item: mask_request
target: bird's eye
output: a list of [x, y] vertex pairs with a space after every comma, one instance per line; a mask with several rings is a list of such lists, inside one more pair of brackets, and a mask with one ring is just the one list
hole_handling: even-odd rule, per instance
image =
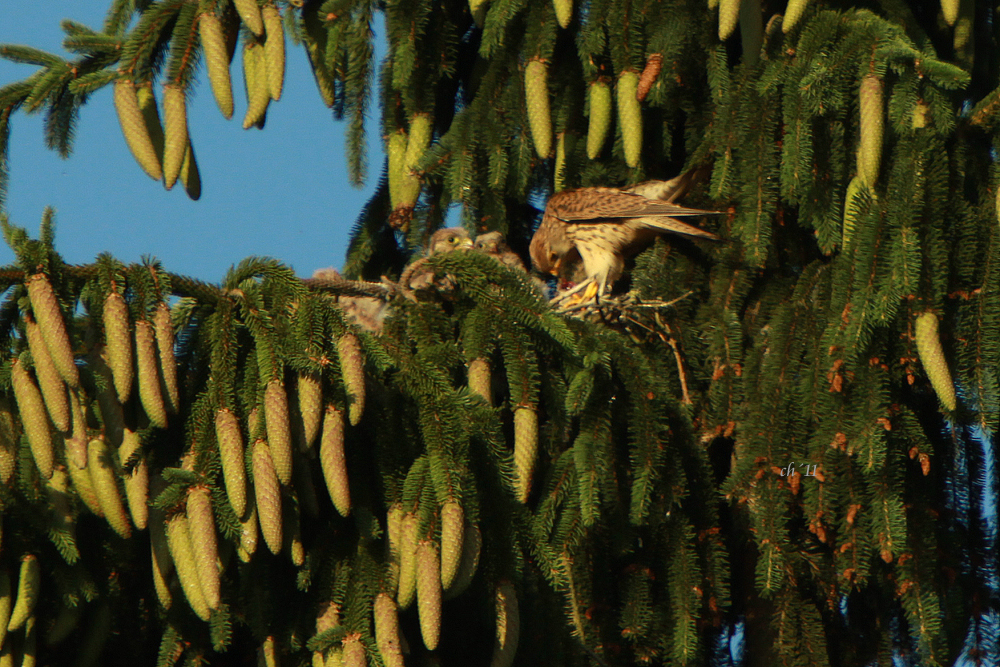
[[557, 253], [553, 252], [549, 252], [549, 261], [554, 264], [557, 259]]
[[457, 241], [456, 237], [452, 236], [453, 237], [449, 237], [448, 242], [452, 244], [453, 244]]

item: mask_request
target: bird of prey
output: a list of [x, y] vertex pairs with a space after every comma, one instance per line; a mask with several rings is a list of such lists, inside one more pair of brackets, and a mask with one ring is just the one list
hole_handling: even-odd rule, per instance
[[492, 257], [505, 266], [518, 271], [526, 272], [527, 270], [520, 257], [510, 249], [506, 243], [502, 234], [498, 231], [494, 231], [478, 235], [475, 240], [474, 248]]
[[533, 265], [539, 271], [566, 278], [579, 271], [575, 265], [581, 260], [588, 284], [594, 282], [598, 295], [603, 294], [622, 275], [625, 258], [636, 254], [651, 244], [661, 234], [672, 233], [707, 239], [718, 240], [714, 234], [684, 223], [675, 218], [710, 215], [716, 212], [686, 208], [672, 203], [686, 188], [686, 183], [680, 177], [667, 181], [652, 181], [627, 189], [599, 187], [583, 188], [556, 193], [549, 199], [542, 220], [531, 241], [530, 252]]
[[467, 251], [473, 247], [473, 242], [466, 230], [459, 227], [438, 229], [429, 239], [427, 249], [424, 256], [411, 263], [404, 271], [399, 283], [410, 290], [425, 290], [434, 288], [439, 292], [449, 292], [454, 290], [454, 280], [447, 276], [439, 277], [430, 269], [425, 266], [428, 259], [443, 254], [455, 251]]

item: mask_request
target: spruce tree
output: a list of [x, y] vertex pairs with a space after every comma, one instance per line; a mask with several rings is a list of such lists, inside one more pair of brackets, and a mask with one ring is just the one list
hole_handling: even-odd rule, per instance
[[[40, 67], [27, 79], [0, 87], [0, 198], [7, 172], [6, 141], [16, 112], [45, 111], [47, 145], [68, 155], [78, 112], [93, 91], [109, 85], [128, 146], [144, 172], [197, 198], [201, 186], [185, 113], [190, 86], [206, 76], [222, 114], [259, 129], [281, 95], [286, 49], [306, 50], [322, 102], [346, 123], [352, 180], [365, 179], [364, 114], [378, 108], [387, 156], [376, 193], [357, 219], [342, 277], [300, 278], [276, 259], [248, 258], [216, 286], [170, 272], [154, 259], [128, 266], [105, 254], [88, 266], [68, 266], [58, 254], [48, 210], [36, 239], [3, 216], [3, 232], [19, 263], [0, 270], [0, 631], [0, 664], [265, 664], [394, 667], [401, 665], [747, 665], [996, 664], [998, 656], [996, 509], [1000, 287], [1000, 60], [993, 2], [760, 3], [755, 0], [391, 0], [113, 0], [103, 27], [63, 21], [70, 61], [28, 46], [0, 45], [0, 56]], [[473, 251], [420, 259], [436, 289], [411, 291], [395, 282], [454, 205], [470, 232], [500, 231], [523, 256], [548, 194], [567, 187], [626, 186], [694, 169], [709, 174], [683, 203], [727, 213], [702, 224], [726, 240], [713, 247], [664, 238], [636, 258], [618, 308], [580, 314], [553, 309], [528, 277]], [[384, 323], [360, 326], [350, 310], [385, 302]], [[385, 21], [389, 56], [373, 62], [372, 24]], [[247, 101], [232, 93], [231, 68], [243, 67]]]

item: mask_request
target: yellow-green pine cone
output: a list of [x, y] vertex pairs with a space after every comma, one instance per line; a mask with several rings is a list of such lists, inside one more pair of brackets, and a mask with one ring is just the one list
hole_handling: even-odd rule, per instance
[[221, 605], [218, 549], [213, 512], [211, 502], [211, 492], [205, 485], [189, 486], [187, 498], [187, 517], [195, 563], [204, 599], [209, 608], [214, 610]]
[[185, 93], [183, 87], [173, 84], [168, 84], [164, 87], [163, 98], [165, 142], [163, 159], [164, 183], [167, 189], [171, 189], [179, 176], [182, 165], [189, 141], [188, 136]]
[[177, 413], [180, 403], [179, 392], [177, 378], [177, 368], [174, 352], [175, 340], [171, 317], [170, 308], [166, 303], [161, 301], [158, 305], [153, 317], [153, 324], [159, 357], [160, 373], [164, 390], [163, 394], [167, 404], [167, 408], [170, 413]]
[[200, 198], [201, 190], [201, 183], [200, 174], [192, 144], [189, 142], [185, 151], [180, 173], [179, 177], [187, 195], [191, 200], [196, 201]]
[[[80, 397], [81, 389], [71, 389], [69, 396], [70, 410], [72, 422], [71, 432], [68, 437], [64, 436], [63, 440], [66, 457], [72, 466], [82, 470], [86, 468], [88, 460], [88, 447], [89, 439], [87, 434], [86, 419]], [[105, 431], [115, 431], [106, 424]]]
[[719, 27], [718, 31], [719, 39], [724, 41], [730, 37], [737, 25], [740, 11], [740, 0], [718, 0], [719, 14]]
[[215, 429], [222, 467], [224, 481], [228, 498], [237, 517], [243, 517], [247, 506], [246, 482], [246, 473], [244, 463], [244, 447], [240, 432], [237, 418], [230, 410], [223, 408], [216, 411]]
[[393, 209], [402, 205], [404, 188], [406, 160], [406, 154], [408, 143], [408, 134], [403, 130], [399, 130], [388, 137], [386, 150], [388, 159], [388, 184], [390, 196], [390, 202]]
[[265, 51], [266, 73], [270, 98], [276, 101], [280, 99], [285, 75], [285, 38], [281, 15], [277, 7], [272, 2], [264, 5], [261, 12], [266, 34]]
[[54, 457], [51, 439], [51, 432], [41, 393], [28, 373], [23, 367], [17, 357], [12, 360], [11, 375], [15, 398], [33, 458], [40, 472], [45, 479], [51, 478], [53, 473]]
[[610, 125], [612, 101], [610, 88], [605, 81], [598, 80], [589, 85], [589, 117], [587, 143], [587, 154], [589, 159], [596, 159], [600, 154], [605, 142]]
[[561, 28], [567, 28], [572, 18], [573, 10], [573, 0], [553, 0], [554, 7], [558, 23]]
[[365, 650], [359, 634], [356, 633], [346, 636], [343, 642], [343, 667], [367, 667], [367, 660], [365, 654]]
[[436, 544], [431, 541], [425, 540], [418, 543], [416, 558], [416, 573], [418, 608], [421, 632], [424, 643], [428, 650], [435, 650], [440, 639], [442, 593], [441, 568]]
[[421, 182], [415, 171], [429, 146], [431, 141], [433, 130], [432, 117], [426, 113], [417, 113], [411, 117], [404, 160], [400, 194], [400, 203], [407, 207], [413, 207], [419, 197]]
[[534, 408], [526, 406], [519, 406], [514, 409], [515, 444], [514, 457], [516, 477], [516, 496], [519, 502], [526, 503], [530, 491], [533, 471], [537, 454], [537, 448], [538, 428], [537, 413]]
[[[782, 22], [782, 31], [787, 34], [797, 25], [804, 13], [808, 5], [809, 0], [789, 0], [787, 4], [785, 13]], [[942, 0], [943, 3], [949, 0]]]
[[127, 402], [131, 393], [133, 381], [133, 360], [128, 308], [122, 296], [113, 290], [105, 299], [103, 310], [103, 322], [105, 331], [107, 363], [111, 371], [118, 400], [122, 403]]
[[469, 364], [468, 369], [468, 384], [470, 392], [480, 396], [486, 401], [488, 405], [492, 405], [492, 383], [491, 368], [488, 359], [480, 357], [472, 360]]
[[341, 336], [338, 341], [338, 354], [344, 385], [350, 400], [349, 419], [351, 425], [357, 425], [360, 421], [363, 414], [365, 403], [365, 391], [364, 358], [358, 338], [355, 334], [348, 332]]
[[160, 160], [151, 139], [140, 109], [135, 86], [131, 80], [119, 79], [114, 83], [114, 104], [124, 137], [129, 148], [140, 167], [154, 180], [160, 180], [163, 174]]
[[141, 111], [146, 128], [160, 164], [162, 164], [165, 139], [157, 105], [151, 82], [136, 85], [136, 94], [140, 111]]
[[166, 528], [167, 543], [182, 589], [189, 604], [196, 615], [204, 621], [208, 621], [210, 616], [210, 610], [204, 597], [199, 580], [187, 519], [183, 513], [177, 513], [167, 521]]
[[275, 637], [272, 635], [267, 636], [258, 649], [258, 667], [278, 667], [277, 648]]
[[400, 570], [397, 597], [397, 602], [400, 609], [408, 608], [416, 595], [416, 578], [417, 574], [416, 557], [419, 523], [419, 518], [411, 512], [405, 512], [401, 522], [399, 551], [400, 549]]
[[246, 26], [254, 35], [259, 37], [263, 35], [265, 29], [260, 8], [256, 0], [233, 0], [233, 3], [241, 19]]
[[451, 587], [446, 590], [448, 600], [463, 593], [471, 583], [477, 570], [482, 542], [481, 533], [477, 525], [466, 522], [464, 531], [462, 555], [459, 568]]
[[17, 444], [20, 439], [20, 429], [12, 411], [11, 405], [6, 396], [0, 396], [0, 484], [9, 485], [16, 471], [17, 457]]
[[442, 504], [441, 514], [441, 585], [444, 590], [451, 587], [458, 572], [462, 557], [463, 547], [464, 519], [464, 513], [460, 504], [453, 500], [448, 500]]
[[224, 118], [231, 119], [234, 109], [234, 105], [230, 73], [230, 63], [228, 51], [220, 22], [217, 16], [211, 12], [204, 12], [199, 16], [198, 23], [200, 37], [203, 48], [208, 76], [215, 100]]
[[152, 425], [161, 428], [167, 428], [167, 415], [160, 386], [159, 367], [156, 350], [154, 330], [151, 324], [144, 320], [138, 320], [135, 324], [136, 363], [140, 398], [143, 407]]
[[331, 404], [326, 409], [324, 419], [320, 450], [320, 461], [326, 485], [332, 501], [339, 514], [345, 517], [349, 515], [351, 510], [351, 502], [344, 445], [344, 424], [343, 413]]
[[262, 440], [257, 440], [254, 445], [252, 455], [255, 497], [261, 531], [269, 550], [276, 555], [281, 551], [283, 537], [282, 528], [281, 492], [268, 444]]
[[323, 418], [322, 395], [322, 387], [320, 378], [317, 374], [300, 372], [297, 376], [297, 394], [299, 413], [302, 420], [302, 432], [303, 438], [300, 449], [307, 452], [313, 445], [320, 431], [320, 426]]
[[16, 601], [11, 611], [9, 620], [6, 628], [8, 632], [16, 631], [22, 627], [33, 614], [38, 597], [41, 581], [41, 573], [39, 564], [36, 555], [28, 554], [21, 558], [20, 570]]
[[958, 17], [960, 5], [961, 4], [960, 0], [940, 0], [941, 7], [945, 21], [949, 27], [954, 25]]
[[478, 28], [482, 28], [484, 24], [485, 18], [488, 8], [488, 0], [470, 0], [468, 2], [470, 11], [475, 23]]
[[402, 519], [404, 514], [401, 504], [395, 503], [388, 509], [386, 520], [387, 575], [384, 582], [388, 590], [394, 597], [398, 590], [398, 585], [400, 565], [400, 551]]
[[271, 99], [268, 86], [264, 50], [263, 46], [248, 39], [244, 42], [243, 55], [244, 78], [248, 103], [247, 111], [243, 123], [243, 128], [248, 129], [253, 126], [260, 126], [264, 118]]
[[21, 654], [22, 653], [21, 667], [34, 667], [37, 663], [37, 624], [36, 619], [33, 615], [25, 622], [25, 635], [22, 644]]
[[640, 103], [636, 96], [639, 79], [639, 74], [627, 70], [620, 75], [617, 84], [617, 101], [619, 121], [622, 133], [624, 154], [626, 163], [629, 167], [634, 168], [638, 165], [642, 146], [642, 117]]
[[290, 426], [289, 420], [287, 396], [283, 382], [279, 379], [271, 379], [266, 385], [264, 397], [264, 413], [268, 444], [277, 477], [280, 483], [287, 486], [291, 483], [293, 463]]
[[165, 521], [161, 510], [155, 510], [150, 513], [149, 521], [152, 571], [155, 591], [162, 607], [169, 610], [172, 603], [172, 596], [168, 583], [169, 578], [173, 570], [173, 563], [168, 546]]
[[89, 459], [87, 468], [81, 469], [72, 464], [67, 467], [74, 488], [86, 507], [95, 515], [103, 518], [105, 515], [91, 478], [89, 469], [91, 465]]
[[553, 178], [554, 182], [554, 191], [558, 192], [565, 189], [565, 132], [560, 132], [557, 136], [556, 153]]
[[106, 519], [113, 529], [123, 538], [131, 537], [131, 526], [118, 489], [114, 462], [111, 458], [103, 439], [95, 438], [90, 441], [88, 449], [88, 470], [95, 493]]
[[66, 383], [74, 388], [79, 386], [79, 375], [73, 355], [67, 331], [57, 297], [46, 275], [39, 273], [30, 277], [27, 282], [28, 291], [34, 317], [39, 326], [53, 362]]
[[374, 619], [376, 644], [385, 667], [405, 667], [399, 641], [398, 613], [394, 600], [385, 593], [381, 593], [375, 598], [373, 615]]
[[549, 96], [547, 62], [537, 57], [528, 62], [525, 71], [525, 90], [526, 102], [529, 125], [537, 155], [544, 159], [549, 157], [552, 149], [552, 131]]
[[842, 228], [842, 247], [847, 248], [852, 238], [855, 229], [859, 203], [858, 200], [859, 195], [866, 189], [859, 176], [855, 176], [849, 183], [845, 194], [843, 219]]
[[137, 432], [127, 428], [123, 432], [123, 441], [118, 450], [119, 461], [123, 469], [124, 483], [127, 503], [132, 520], [137, 529], [142, 530], [147, 527], [148, 519], [148, 490], [149, 484], [148, 465], [145, 457], [141, 455], [136, 465], [132, 468], [131, 473], [124, 472], [126, 464], [133, 454], [141, 449], [141, 442]]
[[[344, 667], [344, 652], [342, 648], [338, 647], [328, 649], [324, 663], [324, 667]], [[364, 658], [363, 647], [362, 647], [361, 657]], [[364, 667], [363, 663], [360, 667]]]
[[956, 394], [947, 363], [941, 345], [938, 328], [938, 318], [932, 311], [926, 311], [917, 317], [915, 325], [915, 335], [919, 357], [934, 390], [942, 404], [948, 410], [953, 412], [956, 408]]
[[881, 78], [872, 73], [862, 78], [859, 91], [860, 125], [860, 138], [857, 156], [857, 171], [862, 183], [870, 188], [874, 188], [878, 177], [882, 149], [884, 118], [884, 84]]
[[295, 567], [301, 567], [305, 561], [305, 556], [304, 545], [301, 538], [301, 526], [297, 516], [296, 520], [289, 522], [290, 532], [288, 550], [290, 559]]
[[34, 364], [35, 371], [47, 411], [53, 423], [59, 431], [68, 432], [71, 426], [71, 419], [69, 403], [67, 399], [65, 383], [52, 361], [37, 324], [31, 316], [26, 314], [24, 318], [27, 340]]
[[258, 439], [264, 437], [263, 429], [260, 428], [261, 424], [259, 408], [255, 406], [250, 411], [247, 418], [247, 425], [248, 435], [250, 439]]
[[259, 534], [258, 517], [256, 505], [251, 503], [244, 516], [240, 520], [241, 525], [240, 542], [237, 549], [237, 554], [241, 561], [247, 563], [256, 551], [259, 540]]
[[6, 571], [2, 570], [0, 573], [0, 648], [4, 645], [8, 627], [14, 602], [10, 577]]
[[491, 667], [511, 667], [515, 656], [519, 639], [519, 610], [515, 589], [511, 583], [505, 582], [498, 586], [495, 599], [496, 609], [496, 642]]

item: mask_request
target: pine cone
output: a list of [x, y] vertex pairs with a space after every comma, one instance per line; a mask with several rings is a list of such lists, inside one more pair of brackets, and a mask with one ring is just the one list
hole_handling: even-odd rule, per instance
[[187, 113], [185, 93], [184, 88], [176, 84], [168, 84], [164, 86], [163, 99], [165, 140], [163, 161], [164, 181], [165, 186], [168, 190], [172, 188], [180, 173], [188, 143]]
[[8, 632], [18, 630], [27, 623], [33, 615], [40, 591], [41, 577], [41, 571], [36, 555], [28, 554], [21, 558], [17, 596], [16, 601], [10, 614], [10, 618], [5, 628]]
[[241, 19], [246, 26], [255, 36], [259, 37], [264, 34], [264, 25], [260, 9], [256, 0], [233, 0], [233, 3]]
[[75, 388], [79, 386], [79, 376], [62, 313], [57, 297], [46, 275], [39, 272], [27, 279], [27, 287], [34, 317], [39, 327], [53, 362], [66, 383], [71, 387]]
[[567, 28], [572, 18], [573, 10], [573, 4], [572, 0], [553, 0], [553, 3], [558, 23], [560, 27], [564, 29]]
[[15, 398], [32, 455], [43, 478], [48, 479], [53, 475], [54, 456], [48, 419], [40, 391], [28, 373], [23, 367], [19, 359], [15, 357], [12, 361], [11, 370], [11, 377]]
[[455, 580], [461, 562], [463, 549], [464, 513], [460, 504], [454, 500], [448, 500], [442, 504], [441, 513], [441, 584], [443, 589], [448, 589]]
[[230, 72], [230, 60], [220, 21], [213, 12], [204, 12], [199, 16], [198, 23], [200, 37], [203, 48], [207, 71], [215, 100], [224, 118], [228, 120], [232, 118], [234, 106]]
[[717, 0], [719, 4], [719, 26], [718, 33], [720, 41], [724, 41], [729, 38], [737, 26], [740, 12], [740, 0]]
[[244, 517], [240, 519], [241, 526], [240, 541], [237, 551], [238, 556], [242, 562], [248, 563], [256, 550], [259, 540], [258, 512], [255, 503], [250, 503]]
[[[91, 465], [88, 452], [88, 461], [87, 468], [80, 469], [73, 465], [66, 466], [74, 487], [77, 493], [87, 508], [94, 514], [99, 517], [104, 517], [105, 513], [101, 505], [90, 474], [89, 469]], [[89, 441], [87, 444], [89, 450]]]
[[265, 52], [266, 74], [270, 98], [276, 101], [280, 99], [285, 75], [285, 40], [284, 29], [280, 12], [274, 4], [268, 3], [261, 10], [262, 20], [265, 26], [266, 40], [264, 46]]
[[162, 176], [162, 168], [159, 157], [151, 139], [140, 109], [135, 86], [131, 80], [119, 79], [114, 83], [114, 104], [125, 140], [131, 152], [139, 165], [145, 173], [155, 180], [160, 180]]
[[70, 407], [67, 398], [65, 383], [55, 366], [50, 356], [38, 326], [30, 314], [25, 314], [24, 320], [28, 344], [34, 364], [35, 372], [44, 401], [45, 406], [53, 423], [59, 431], [65, 432], [69, 431], [71, 423]]
[[393, 209], [403, 206], [406, 169], [406, 155], [408, 144], [408, 134], [402, 128], [388, 136], [386, 150], [388, 161], [388, 184], [390, 196], [390, 202]]
[[[67, 458], [72, 466], [82, 470], [87, 467], [88, 459], [88, 438], [84, 411], [80, 399], [80, 389], [72, 389], [70, 393], [70, 410], [72, 423], [71, 434], [63, 437], [64, 450]], [[113, 427], [109, 428], [106, 423], [105, 431], [114, 431]], [[110, 442], [107, 438], [105, 442]]]
[[941, 0], [940, 4], [945, 22], [949, 26], [954, 26], [958, 17], [960, 6], [960, 0]]
[[136, 94], [140, 111], [146, 126], [146, 130], [150, 138], [160, 164], [162, 165], [165, 140], [164, 132], [151, 82], [136, 85]]
[[338, 354], [344, 385], [350, 401], [349, 414], [349, 421], [352, 426], [357, 425], [360, 421], [364, 411], [365, 401], [365, 390], [364, 359], [358, 338], [355, 334], [349, 332], [342, 335], [338, 341]]
[[441, 570], [436, 543], [425, 539], [418, 544], [416, 556], [416, 578], [419, 620], [424, 643], [428, 650], [436, 650], [440, 638], [442, 593]]
[[161, 382], [161, 392], [165, 400], [167, 409], [169, 413], [175, 414], [179, 411], [180, 401], [177, 377], [177, 368], [174, 353], [175, 340], [169, 305], [162, 301], [157, 305], [157, 309], [153, 316], [153, 324], [159, 357], [159, 366]]
[[343, 641], [343, 667], [367, 667], [367, 660], [365, 654], [365, 650], [359, 634], [355, 633], [347, 636]]
[[518, 602], [515, 589], [511, 583], [507, 582], [499, 585], [496, 592], [496, 642], [491, 667], [511, 667], [515, 656], [519, 639], [519, 613]]
[[[139, 530], [145, 529], [148, 521], [148, 486], [149, 482], [148, 473], [148, 465], [146, 459], [140, 454], [139, 462], [132, 468], [131, 474], [124, 474], [124, 482], [127, 502], [132, 521]], [[120, 464], [123, 468], [132, 455], [141, 449], [141, 445], [138, 433], [129, 429], [124, 430], [122, 444], [118, 450]]]
[[949, 411], [954, 411], [957, 406], [955, 389], [941, 344], [938, 329], [938, 318], [933, 312], [927, 311], [916, 317], [915, 332], [918, 354], [934, 390], [942, 404]]
[[258, 510], [258, 517], [264, 538], [269, 550], [276, 555], [281, 551], [283, 537], [282, 532], [281, 495], [280, 488], [268, 444], [262, 440], [255, 441], [252, 455], [256, 506]]
[[297, 377], [297, 393], [299, 412], [302, 421], [303, 445], [300, 449], [306, 451], [313, 446], [318, 435], [323, 416], [322, 401], [322, 387], [320, 378], [317, 374], [300, 372]]
[[417, 576], [416, 553], [418, 537], [419, 521], [418, 517], [411, 512], [406, 512], [401, 520], [400, 539], [400, 569], [397, 598], [398, 607], [405, 610], [412, 603], [416, 593], [416, 580]]
[[374, 619], [376, 643], [385, 667], [405, 667], [399, 641], [398, 613], [395, 603], [390, 596], [385, 593], [380, 593], [376, 598], [374, 604]]
[[[787, 34], [797, 25], [804, 13], [808, 5], [809, 0], [791, 0], [787, 3], [784, 16], [782, 22], [782, 29], [783, 33]], [[943, 4], [949, 0], [942, 0]]]
[[94, 490], [105, 517], [112, 529], [122, 537], [128, 539], [131, 535], [131, 526], [118, 489], [114, 462], [111, 457], [102, 438], [95, 438], [90, 441], [88, 449], [88, 466], [87, 470]]
[[112, 290], [105, 299], [103, 309], [103, 322], [105, 330], [107, 361], [114, 380], [114, 386], [117, 392], [118, 400], [122, 403], [128, 402], [131, 392], [133, 379], [132, 338], [129, 329], [129, 317], [128, 308], [122, 296]]
[[537, 155], [543, 159], [548, 158], [552, 148], [552, 131], [549, 95], [547, 62], [541, 59], [534, 58], [528, 62], [525, 71], [525, 91], [528, 119]]
[[646, 65], [641, 74], [637, 88], [636, 95], [637, 100], [641, 102], [646, 98], [650, 90], [659, 76], [662, 69], [663, 57], [661, 53], [653, 53], [647, 59]]
[[330, 404], [326, 409], [323, 426], [320, 451], [320, 461], [327, 487], [332, 501], [339, 514], [345, 517], [349, 515], [351, 510], [351, 502], [344, 446], [344, 427], [343, 412]]
[[881, 78], [872, 73], [862, 78], [859, 91], [860, 125], [860, 138], [857, 155], [857, 172], [862, 183], [870, 188], [874, 188], [878, 177], [882, 148], [884, 117], [884, 97], [883, 92], [884, 84]]
[[211, 492], [205, 485], [189, 487], [187, 497], [187, 517], [196, 569], [203, 596], [208, 607], [213, 610], [220, 606], [220, 582], [218, 564], [218, 548], [211, 499]]
[[519, 502], [526, 503], [530, 492], [531, 482], [537, 451], [538, 428], [537, 413], [534, 408], [523, 406], [517, 406], [514, 410], [514, 423], [515, 439], [514, 458], [516, 477], [516, 495]]
[[152, 326], [146, 320], [140, 320], [135, 323], [136, 361], [140, 399], [144, 410], [152, 425], [161, 428], [167, 428], [167, 416], [160, 385], [159, 370], [153, 330]]
[[228, 498], [237, 517], [244, 517], [247, 502], [246, 491], [246, 473], [244, 463], [244, 449], [237, 418], [230, 410], [223, 408], [216, 411], [215, 425], [216, 437], [222, 465], [223, 476]]
[[280, 379], [272, 379], [266, 384], [264, 396], [264, 413], [268, 444], [275, 471], [280, 484], [287, 486], [291, 483], [293, 463], [287, 396], [283, 383]]
[[20, 440], [20, 435], [16, 420], [13, 414], [9, 400], [4, 396], [0, 396], [0, 484], [9, 485], [16, 471], [17, 457], [17, 444]]
[[451, 587], [446, 590], [447, 594], [446, 598], [450, 599], [462, 594], [471, 583], [477, 570], [482, 542], [482, 537], [478, 526], [469, 523], [466, 519], [463, 538], [461, 559], [457, 573]]
[[587, 142], [587, 154], [589, 159], [594, 159], [599, 156], [606, 140], [611, 118], [611, 91], [606, 82], [599, 80], [589, 84], [589, 120]]
[[244, 41], [243, 57], [244, 79], [248, 104], [247, 111], [243, 123], [243, 128], [248, 129], [253, 126], [262, 127], [270, 100], [270, 95], [267, 76], [264, 47], [251, 40]]
[[183, 591], [192, 609], [198, 617], [205, 621], [210, 619], [210, 610], [204, 597], [197, 571], [197, 567], [187, 518], [181, 513], [177, 513], [167, 521], [166, 532], [168, 547]]
[[638, 165], [642, 147], [642, 117], [640, 105], [637, 96], [639, 77], [634, 71], [624, 71], [619, 77], [617, 85], [617, 97], [619, 122], [622, 134], [624, 155], [626, 163], [629, 167], [634, 168]]

